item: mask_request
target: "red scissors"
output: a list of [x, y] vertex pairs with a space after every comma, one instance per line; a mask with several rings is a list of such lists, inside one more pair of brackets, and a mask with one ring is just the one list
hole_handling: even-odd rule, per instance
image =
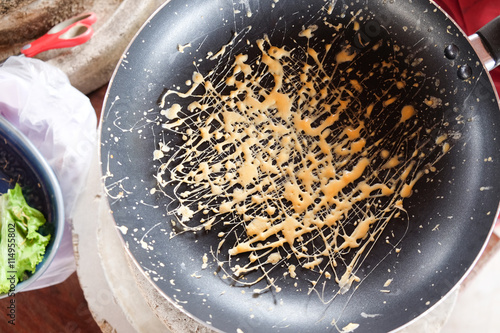
[[96, 14], [92, 12], [88, 12], [71, 18], [58, 24], [48, 31], [45, 35], [26, 45], [21, 49], [21, 53], [28, 57], [32, 57], [40, 53], [51, 49], [64, 48], [70, 47], [82, 44], [88, 41], [92, 36], [94, 32], [91, 26], [97, 19]]

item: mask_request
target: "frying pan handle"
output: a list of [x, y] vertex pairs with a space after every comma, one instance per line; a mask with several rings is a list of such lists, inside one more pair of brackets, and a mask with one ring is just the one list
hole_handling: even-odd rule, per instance
[[[484, 47], [491, 57], [490, 66], [487, 66], [487, 69], [490, 70], [496, 67], [500, 65], [500, 16], [498, 16], [480, 29], [476, 33], [480, 39]], [[493, 66], [492, 68], [488, 67]]]

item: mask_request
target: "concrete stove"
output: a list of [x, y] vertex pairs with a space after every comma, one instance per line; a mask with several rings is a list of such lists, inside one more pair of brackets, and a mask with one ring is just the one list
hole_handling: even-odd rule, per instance
[[52, 50], [35, 56], [63, 70], [68, 76], [73, 86], [84, 93], [88, 93], [95, 90], [108, 82], [120, 57], [133, 37], [148, 18], [164, 1], [158, 0], [23, 0], [0, 3], [0, 62], [10, 56], [19, 54], [21, 48], [32, 40], [44, 34], [54, 25], [70, 17], [86, 11], [92, 11], [97, 14], [98, 20], [93, 26], [95, 33], [91, 40], [85, 44], [69, 49]]

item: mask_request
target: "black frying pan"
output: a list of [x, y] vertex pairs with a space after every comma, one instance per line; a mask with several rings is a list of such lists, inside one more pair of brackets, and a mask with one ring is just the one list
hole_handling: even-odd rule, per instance
[[[236, 3], [229, 1], [172, 1], [168, 2], [144, 25], [120, 61], [107, 94], [101, 125], [101, 158], [104, 183], [112, 213], [128, 251], [163, 295], [196, 319], [221, 331], [266, 332], [333, 332], [358, 325], [356, 332], [384, 332], [396, 329], [410, 322], [434, 306], [460, 282], [476, 261], [490, 235], [500, 199], [500, 147], [499, 132], [500, 116], [497, 97], [487, 72], [466, 37], [442, 11], [427, 1], [361, 1], [354, 3], [335, 1], [251, 1]], [[159, 114], [162, 95], [170, 89], [183, 91], [194, 70], [206, 75], [214, 69], [213, 80], [222, 80], [237, 53], [248, 53], [251, 59], [259, 54], [254, 42], [266, 34], [273, 45], [284, 46], [299, 56], [306, 47], [306, 40], [297, 37], [302, 30], [313, 24], [320, 26], [308, 42], [315, 47], [331, 42], [335, 54], [348, 44], [358, 57], [340, 67], [330, 84], [339, 86], [361, 73], [377, 72], [363, 82], [365, 88], [356, 98], [356, 110], [363, 110], [380, 96], [398, 96], [398, 102], [375, 110], [371, 141], [379, 138], [400, 119], [401, 106], [414, 104], [420, 111], [415, 117], [422, 131], [412, 137], [414, 126], [405, 127], [384, 142], [389, 150], [392, 146], [389, 141], [402, 142], [410, 147], [427, 142], [434, 142], [444, 133], [451, 148], [445, 155], [435, 145], [425, 146], [420, 152], [426, 155], [421, 161], [426, 174], [414, 185], [412, 195], [404, 200], [405, 211], [391, 221], [355, 272], [360, 279], [343, 293], [333, 280], [321, 280], [321, 288], [315, 288], [328, 302], [323, 302], [316, 292], [308, 293], [321, 268], [297, 270], [297, 279], [285, 278], [286, 265], [277, 265], [270, 274], [282, 289], [278, 292], [272, 288], [266, 292], [255, 293], [253, 289], [266, 286], [265, 282], [246, 288], [240, 283], [256, 277], [250, 274], [235, 281], [225, 278], [210, 255], [210, 250], [219, 244], [218, 232], [227, 231], [221, 223], [214, 226], [214, 230], [184, 233], [173, 237], [175, 216], [166, 213], [177, 206], [172, 187], [164, 189], [167, 196], [151, 190], [158, 188], [155, 176], [161, 163], [153, 160], [153, 153], [161, 140], [175, 148], [167, 154], [174, 154], [184, 142], [181, 134], [162, 129], [161, 122], [169, 121]], [[407, 85], [399, 94], [391, 84], [405, 69], [408, 74]], [[213, 54], [232, 41], [224, 54], [209, 60], [207, 54]], [[345, 219], [346, 229], [354, 230], [357, 216]], [[498, 51], [498, 43], [492, 38], [486, 49]], [[193, 100], [172, 97], [174, 101], [185, 106]], [[379, 66], [385, 61], [397, 65], [381, 71]], [[203, 254], [208, 254], [207, 269], [201, 269]], [[482, 35], [491, 35], [495, 28], [489, 27]], [[197, 225], [199, 216], [195, 215], [189, 225]], [[383, 162], [373, 159], [373, 168]], [[353, 16], [359, 23], [355, 29]], [[261, 85], [272, 84], [264, 79]]]

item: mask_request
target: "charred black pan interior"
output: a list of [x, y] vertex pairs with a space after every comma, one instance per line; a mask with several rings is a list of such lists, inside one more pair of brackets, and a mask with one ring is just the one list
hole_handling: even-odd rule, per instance
[[[491, 232], [500, 199], [500, 116], [497, 99], [488, 74], [465, 36], [441, 10], [427, 1], [364, 1], [352, 2], [321, 0], [195, 1], [171, 0], [158, 10], [142, 28], [120, 61], [107, 94], [101, 124], [101, 160], [103, 177], [111, 211], [129, 252], [162, 294], [195, 318], [221, 331], [266, 332], [329, 332], [356, 327], [356, 332], [388, 332], [409, 323], [439, 302], [469, 271], [481, 252]], [[167, 119], [160, 114], [163, 95], [170, 90], [185, 92], [195, 71], [210, 79], [222, 94], [231, 90], [223, 84], [237, 54], [249, 54], [248, 62], [255, 68], [262, 64], [254, 61], [261, 53], [255, 42], [265, 37], [270, 45], [286, 48], [298, 63], [317, 64], [307, 57], [309, 48], [319, 52], [329, 87], [350, 87], [342, 92], [350, 101], [349, 108], [331, 128], [348, 123], [355, 113], [366, 113], [370, 104], [374, 105], [370, 118], [366, 117], [367, 146], [388, 145], [379, 149], [391, 151], [393, 142], [407, 150], [408, 159], [418, 145], [424, 172], [413, 188], [412, 195], [404, 198], [404, 209], [391, 219], [355, 272], [359, 278], [343, 294], [333, 277], [317, 280], [328, 267], [296, 268], [297, 278], [291, 278], [288, 266], [277, 264], [263, 281], [249, 287], [240, 284], [258, 273], [250, 273], [239, 281], [226, 277], [212, 256], [220, 241], [219, 233], [228, 231], [224, 223], [214, 224], [213, 229], [178, 234], [173, 238], [175, 217], [167, 212], [176, 206], [174, 188], [166, 187], [160, 194], [155, 176], [161, 163], [152, 157], [161, 141], [171, 146], [170, 155], [180, 150], [186, 140], [182, 133], [161, 128]], [[410, 123], [387, 135], [397, 124], [404, 105], [414, 105], [416, 112]], [[196, 99], [171, 94], [172, 102], [185, 107]], [[359, 213], [345, 218], [346, 229], [354, 230]], [[355, 58], [345, 63], [334, 58], [344, 50]], [[379, 157], [369, 156], [373, 170], [384, 165]], [[264, 289], [271, 278], [279, 287], [255, 293], [256, 288]], [[263, 89], [273, 84], [272, 76], [266, 76], [260, 83]], [[229, 238], [220, 251], [225, 254], [232, 246]], [[200, 224], [202, 216], [195, 214], [189, 224]], [[379, 177], [389, 177], [389, 171], [381, 171]], [[309, 27], [312, 37], [302, 37]], [[330, 52], [325, 51], [325, 44], [331, 44]], [[386, 198], [376, 201], [383, 207]], [[245, 231], [234, 229], [235, 236]], [[227, 218], [239, 218], [230, 212]], [[352, 260], [353, 252], [343, 260]], [[204, 254], [208, 258], [202, 268]], [[247, 263], [242, 256], [241, 265]]]

